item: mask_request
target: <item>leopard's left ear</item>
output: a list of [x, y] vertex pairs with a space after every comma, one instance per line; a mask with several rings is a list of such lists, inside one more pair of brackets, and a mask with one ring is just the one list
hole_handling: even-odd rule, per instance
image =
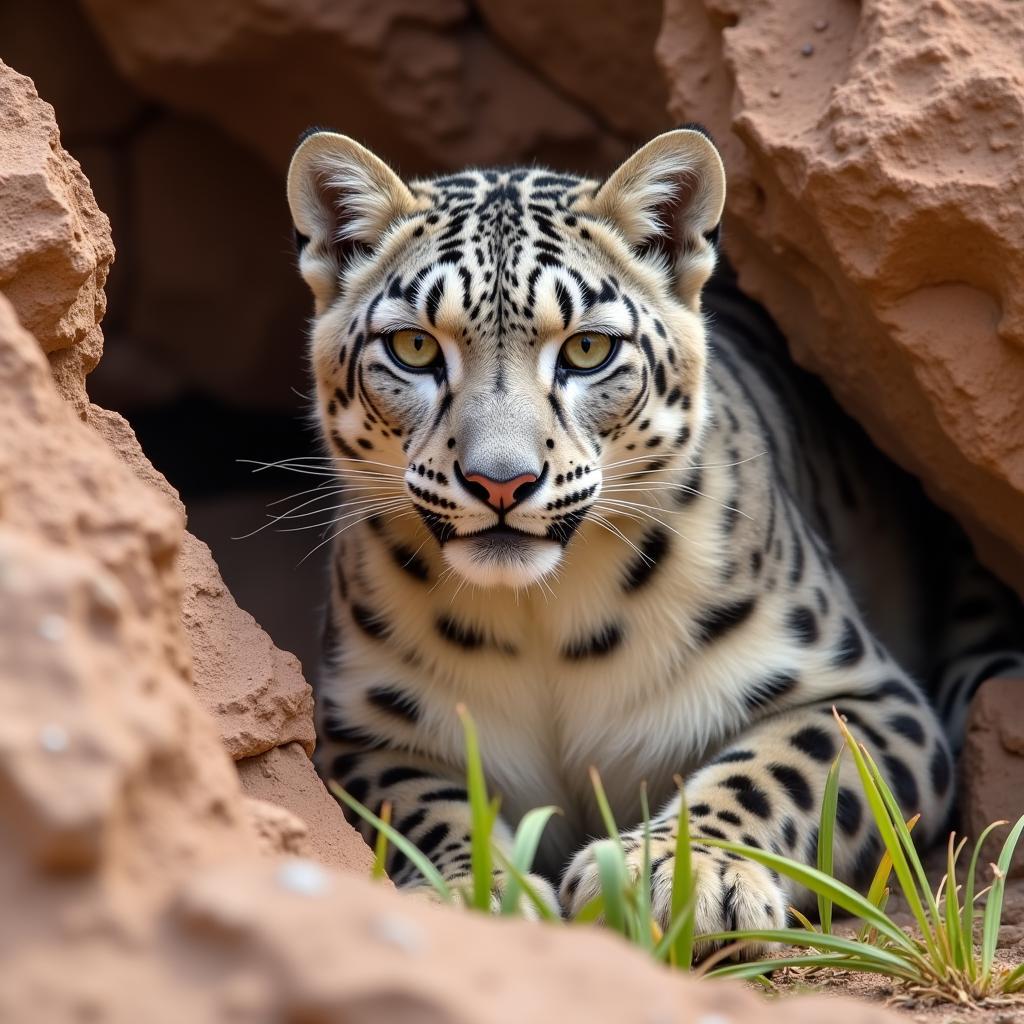
[[663, 133], [634, 153], [603, 183], [593, 200], [592, 211], [614, 223], [638, 254], [658, 253], [667, 259], [680, 299], [693, 308], [699, 308], [701, 290], [712, 272], [716, 263], [715, 239], [725, 200], [726, 182], [723, 164], [714, 143], [703, 129], [685, 128]]
[[288, 172], [287, 196], [297, 236], [300, 272], [314, 294], [317, 315], [336, 297], [347, 274], [375, 249], [390, 225], [416, 209], [417, 204], [407, 185], [383, 161], [351, 138], [326, 130], [312, 129], [304, 134], [293, 156]]

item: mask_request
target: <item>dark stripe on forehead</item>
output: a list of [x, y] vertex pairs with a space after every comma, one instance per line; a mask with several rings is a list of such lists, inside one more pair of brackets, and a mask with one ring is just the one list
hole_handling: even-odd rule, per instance
[[425, 311], [428, 319], [431, 325], [435, 327], [438, 308], [444, 293], [445, 285], [445, 276], [443, 274], [436, 279], [426, 295]]
[[574, 308], [572, 298], [568, 290], [561, 281], [555, 280], [555, 293], [561, 312], [563, 324], [563, 329], [567, 329], [569, 324], [572, 320]]

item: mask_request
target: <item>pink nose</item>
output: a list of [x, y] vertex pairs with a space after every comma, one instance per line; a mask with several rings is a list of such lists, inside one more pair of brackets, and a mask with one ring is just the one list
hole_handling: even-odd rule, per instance
[[534, 474], [526, 473], [505, 481], [497, 481], [481, 474], [468, 474], [465, 479], [482, 487], [487, 492], [487, 503], [498, 512], [515, 504], [514, 494], [521, 486], [535, 482], [539, 478]]

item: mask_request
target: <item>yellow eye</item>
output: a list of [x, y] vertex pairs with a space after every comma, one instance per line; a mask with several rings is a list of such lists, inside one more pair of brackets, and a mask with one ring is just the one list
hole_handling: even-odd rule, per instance
[[581, 332], [572, 336], [563, 344], [560, 354], [560, 358], [563, 364], [574, 370], [585, 371], [597, 369], [611, 358], [615, 347], [613, 339], [607, 335], [593, 332]]
[[389, 336], [388, 343], [391, 352], [400, 363], [412, 369], [423, 369], [431, 366], [439, 360], [441, 354], [440, 347], [435, 338], [425, 331], [406, 329], [396, 331]]

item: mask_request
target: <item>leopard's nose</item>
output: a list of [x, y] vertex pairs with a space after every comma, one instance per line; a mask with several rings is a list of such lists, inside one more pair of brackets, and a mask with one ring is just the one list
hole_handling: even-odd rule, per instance
[[537, 474], [527, 472], [505, 480], [496, 480], [482, 473], [463, 473], [457, 462], [455, 468], [457, 477], [466, 489], [476, 497], [483, 501], [496, 511], [503, 512], [527, 498], [537, 489], [539, 478]]

